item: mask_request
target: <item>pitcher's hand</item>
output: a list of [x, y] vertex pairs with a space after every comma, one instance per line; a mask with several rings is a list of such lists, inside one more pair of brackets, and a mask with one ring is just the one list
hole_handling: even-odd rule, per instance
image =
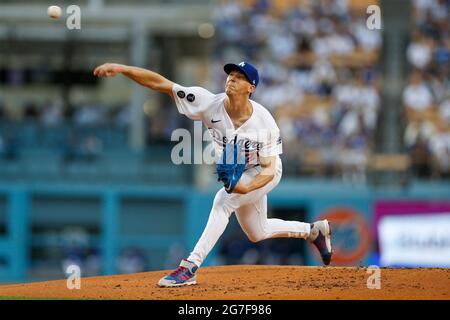
[[95, 69], [93, 73], [95, 76], [102, 77], [113, 77], [122, 72], [124, 68], [124, 66], [120, 64], [110, 63], [106, 63], [101, 65], [96, 68]]

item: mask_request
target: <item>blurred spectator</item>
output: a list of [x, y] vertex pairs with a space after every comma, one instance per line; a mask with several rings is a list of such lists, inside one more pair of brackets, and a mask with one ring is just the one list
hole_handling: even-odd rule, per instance
[[361, 18], [355, 18], [351, 25], [352, 34], [356, 41], [358, 48], [366, 52], [377, 52], [381, 49], [382, 43], [382, 39], [381, 32], [375, 31], [376, 30], [371, 30], [367, 28], [365, 19], [360, 17]]
[[101, 140], [97, 137], [94, 135], [87, 135], [82, 142], [81, 149], [81, 154], [84, 159], [90, 161], [92, 161], [96, 159], [101, 155], [103, 148], [103, 144]]
[[313, 64], [311, 72], [311, 78], [317, 89], [316, 94], [320, 96], [330, 96], [332, 89], [336, 82], [337, 78], [335, 71], [331, 63], [326, 59], [320, 58]]
[[147, 266], [146, 265], [146, 259], [144, 253], [138, 248], [130, 247], [123, 250], [120, 255], [117, 262], [117, 268], [119, 273], [124, 274], [131, 274], [145, 271]]
[[75, 226], [73, 227], [67, 227], [61, 231], [60, 237], [63, 253], [62, 266], [64, 274], [70, 265], [75, 265], [79, 267], [81, 272], [81, 276], [93, 276], [101, 274], [101, 260], [97, 250], [92, 250], [90, 244], [91, 240], [88, 231], [82, 227]]
[[412, 42], [408, 45], [407, 50], [407, 54], [408, 62], [416, 68], [422, 70], [431, 63], [433, 45], [432, 44], [432, 40], [421, 36], [419, 33], [416, 33]]
[[61, 100], [55, 100], [52, 102], [47, 104], [42, 111], [40, 118], [41, 123], [45, 125], [46, 126], [56, 126], [62, 123], [63, 121], [63, 104]]
[[129, 126], [131, 121], [131, 106], [128, 106], [124, 107], [120, 107], [115, 109], [114, 112], [113, 120], [115, 125], [116, 125], [120, 128], [124, 128]]
[[88, 105], [85, 105], [80, 107], [75, 111], [74, 118], [74, 123], [79, 126], [91, 126], [96, 125], [102, 123], [105, 119], [104, 114], [99, 106], [92, 104]]
[[103, 150], [103, 142], [99, 138], [92, 134], [87, 135], [79, 137], [79, 132], [73, 131], [69, 131], [65, 140], [62, 144], [62, 155], [63, 159], [66, 163], [76, 161], [95, 161], [102, 154]]
[[240, 261], [242, 264], [247, 265], [254, 265], [261, 264], [261, 256], [259, 252], [254, 248], [248, 248], [244, 253]]
[[100, 252], [99, 254], [99, 250], [94, 248], [94, 249], [90, 250], [89, 253], [86, 258], [84, 264], [83, 272], [84, 276], [96, 276], [102, 274], [102, 258]]
[[433, 97], [430, 90], [424, 81], [422, 76], [419, 72], [415, 72], [411, 77], [409, 84], [406, 87], [403, 92], [403, 102], [406, 108], [415, 111], [423, 111], [427, 109], [432, 107], [433, 103]]
[[415, 143], [410, 146], [409, 150], [411, 158], [412, 164], [412, 169], [415, 175], [419, 177], [424, 178], [429, 177], [431, 173], [431, 168], [430, 153], [428, 149], [428, 144], [420, 135], [415, 142]]
[[186, 257], [187, 251], [185, 247], [182, 243], [176, 243], [172, 245], [171, 245], [168, 251], [167, 257], [164, 263], [165, 270], [166, 269], [171, 269], [175, 266], [177, 266], [180, 262], [180, 261]]
[[432, 92], [435, 99], [438, 103], [444, 101], [450, 94], [450, 80], [448, 74], [450, 73], [448, 70], [446, 73], [445, 69], [439, 70], [435, 73], [428, 73], [429, 83]]
[[428, 145], [431, 138], [437, 133], [437, 129], [433, 123], [429, 121], [421, 121], [417, 120], [409, 123], [406, 129], [404, 139], [405, 145], [411, 156], [412, 162], [412, 168], [415, 174], [420, 177], [426, 177], [430, 175], [431, 171], [431, 162], [430, 158], [431, 154]]
[[352, 110], [348, 110], [343, 117], [343, 118], [340, 123], [338, 129], [338, 133], [345, 138], [349, 138], [351, 136], [357, 133], [362, 129], [361, 127], [361, 123], [359, 115], [356, 111]]
[[447, 36], [447, 38], [440, 38], [434, 52], [434, 58], [438, 65], [443, 66], [447, 65], [447, 67], [450, 60], [450, 37]]
[[345, 145], [342, 151], [340, 159], [340, 163], [342, 172], [342, 177], [344, 181], [354, 184], [366, 184], [366, 168], [368, 160], [367, 147], [367, 140], [364, 135], [359, 133], [360, 132], [355, 132], [346, 140]]
[[433, 169], [432, 175], [434, 178], [438, 178], [449, 173], [450, 173], [450, 131], [448, 126], [445, 128], [440, 128], [440, 130], [430, 138], [429, 143], [430, 152], [432, 157]]
[[442, 120], [446, 122], [448, 124], [450, 124], [450, 97], [445, 100], [439, 105], [439, 114]]

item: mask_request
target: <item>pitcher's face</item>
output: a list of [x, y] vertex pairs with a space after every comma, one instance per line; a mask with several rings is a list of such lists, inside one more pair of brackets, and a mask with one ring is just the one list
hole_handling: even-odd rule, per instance
[[241, 72], [237, 70], [232, 70], [229, 74], [227, 78], [225, 87], [225, 91], [227, 95], [249, 95], [255, 91], [255, 86], [249, 82], [246, 76]]

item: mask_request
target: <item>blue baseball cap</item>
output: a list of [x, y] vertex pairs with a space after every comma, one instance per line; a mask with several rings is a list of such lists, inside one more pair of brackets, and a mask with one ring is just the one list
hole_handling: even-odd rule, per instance
[[233, 70], [237, 70], [243, 73], [247, 78], [249, 82], [257, 87], [257, 86], [259, 82], [259, 75], [257, 69], [251, 64], [247, 62], [241, 62], [238, 64], [234, 64], [230, 63], [225, 65], [224, 67], [224, 71], [228, 74]]

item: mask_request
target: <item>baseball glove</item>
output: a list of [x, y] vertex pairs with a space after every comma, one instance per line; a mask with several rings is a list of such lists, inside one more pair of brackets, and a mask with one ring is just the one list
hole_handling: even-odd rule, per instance
[[225, 145], [223, 152], [222, 157], [216, 165], [216, 169], [218, 176], [218, 181], [221, 181], [224, 185], [225, 189], [227, 193], [231, 193], [241, 177], [246, 165], [246, 161], [245, 154], [240, 150], [239, 146], [233, 143], [230, 143]]

